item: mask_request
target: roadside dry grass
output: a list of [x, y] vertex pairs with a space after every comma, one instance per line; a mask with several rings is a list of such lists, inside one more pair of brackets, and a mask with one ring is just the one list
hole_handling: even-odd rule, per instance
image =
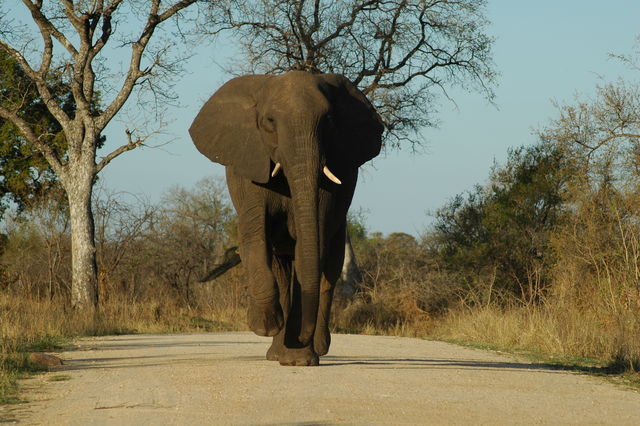
[[[397, 280], [377, 283], [377, 288], [367, 289], [355, 301], [339, 311], [335, 319], [335, 329], [342, 332], [391, 335], [428, 338], [523, 355], [544, 363], [591, 374], [613, 376], [619, 380], [640, 389], [640, 293], [634, 289], [628, 274], [600, 276], [583, 272], [576, 272], [577, 266], [566, 261], [561, 271], [557, 273], [550, 289], [538, 302], [528, 304], [516, 301], [505, 303], [505, 298], [469, 298], [452, 301], [444, 312], [431, 312], [419, 308], [430, 304], [422, 302], [432, 296], [420, 294], [420, 289], [430, 290], [429, 276], [423, 276], [422, 282], [404, 282], [399, 288]], [[480, 282], [479, 287], [481, 294], [492, 291], [489, 283], [484, 288]], [[457, 287], [452, 275], [450, 287]], [[440, 277], [439, 282], [447, 282]]]
[[470, 343], [512, 352], [527, 352], [551, 360], [597, 364], [613, 372], [638, 372], [640, 365], [640, 320], [630, 312], [620, 313], [618, 317], [600, 317], [591, 312], [565, 306], [544, 305], [512, 308], [488, 307], [473, 309], [461, 309], [452, 311], [436, 323], [431, 333], [434, 338]]
[[[467, 346], [515, 354], [555, 368], [604, 377], [617, 384], [640, 390], [640, 374], [637, 353], [639, 345], [637, 319], [626, 319], [635, 325], [635, 330], [630, 330], [624, 320], [618, 320], [618, 326], [611, 326], [614, 322], [604, 323], [584, 312], [564, 312], [547, 307], [524, 307], [505, 309], [492, 307], [479, 309], [462, 309], [453, 311], [436, 323], [429, 334], [430, 338]], [[616, 328], [622, 326], [624, 331]]]
[[138, 301], [116, 296], [102, 303], [98, 312], [90, 315], [72, 310], [64, 300], [56, 299], [51, 300], [27, 298], [4, 293], [0, 297], [0, 404], [17, 403], [21, 402], [17, 385], [17, 379], [31, 373], [38, 371], [38, 367], [30, 363], [28, 359], [29, 352], [55, 351], [72, 344], [74, 338], [84, 336], [130, 333], [155, 333], [245, 330], [244, 309], [235, 309], [227, 305], [219, 306], [191, 307], [169, 297]]

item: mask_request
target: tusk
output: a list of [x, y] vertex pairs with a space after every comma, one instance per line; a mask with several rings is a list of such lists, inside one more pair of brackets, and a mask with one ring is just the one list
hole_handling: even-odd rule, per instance
[[279, 163], [276, 163], [273, 170], [271, 174], [271, 177], [275, 177], [277, 175], [281, 168], [281, 163], [277, 162]]
[[326, 165], [323, 169], [324, 174], [333, 182], [339, 185], [343, 183], [331, 172], [327, 166]]

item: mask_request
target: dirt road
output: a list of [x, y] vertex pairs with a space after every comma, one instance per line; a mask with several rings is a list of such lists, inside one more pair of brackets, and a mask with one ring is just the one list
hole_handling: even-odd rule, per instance
[[270, 340], [247, 333], [209, 333], [203, 334], [116, 336], [81, 340], [79, 350], [61, 353], [66, 365], [57, 370], [31, 379], [28, 383], [30, 404], [20, 406], [14, 416], [26, 424], [200, 425], [215, 424], [475, 424], [640, 424], [640, 394], [614, 386], [596, 378], [559, 371], [493, 353], [464, 348], [444, 343], [405, 338], [335, 335], [329, 356], [321, 358], [321, 367], [283, 367], [263, 359]]

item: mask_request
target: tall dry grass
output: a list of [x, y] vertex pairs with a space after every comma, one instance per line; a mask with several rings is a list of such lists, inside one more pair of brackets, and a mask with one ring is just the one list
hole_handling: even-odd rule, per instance
[[572, 200], [575, 209], [552, 237], [551, 244], [556, 260], [550, 272], [551, 280], [548, 291], [539, 303], [465, 306], [450, 311], [438, 324], [434, 332], [436, 336], [519, 350], [525, 350], [562, 358], [591, 358], [610, 365], [615, 370], [640, 371], [640, 225], [636, 212], [640, 211], [640, 204], [634, 192], [609, 194], [604, 198], [593, 192], [585, 191]]
[[431, 332], [433, 337], [449, 340], [480, 345], [508, 351], [533, 353], [542, 357], [571, 363], [583, 359], [588, 359], [617, 371], [637, 371], [639, 365], [640, 345], [637, 338], [640, 328], [640, 322], [630, 314], [605, 323], [593, 313], [557, 304], [546, 304], [537, 306], [523, 306], [507, 308], [492, 306], [477, 308], [463, 308], [449, 312], [442, 320], [437, 322]]
[[71, 309], [66, 298], [38, 298], [10, 292], [0, 292], [0, 403], [18, 402], [16, 380], [25, 373], [36, 368], [28, 362], [28, 353], [39, 351], [53, 351], [71, 343], [76, 337], [128, 333], [157, 333], [246, 330], [244, 296], [238, 279], [233, 277], [226, 282], [222, 282], [212, 287], [199, 286], [193, 290], [201, 302], [196, 304], [187, 304], [175, 294], [163, 293], [148, 295], [144, 299], [130, 297], [127, 293], [115, 293], [101, 302], [98, 311], [91, 315]]

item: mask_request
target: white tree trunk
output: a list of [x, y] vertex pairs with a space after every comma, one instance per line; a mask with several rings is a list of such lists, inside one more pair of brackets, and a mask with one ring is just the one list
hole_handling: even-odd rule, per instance
[[349, 235], [347, 233], [345, 241], [345, 253], [343, 266], [341, 275], [342, 285], [341, 295], [345, 298], [350, 298], [355, 294], [362, 279], [361, 273], [357, 265], [353, 248], [351, 244]]
[[98, 301], [98, 289], [94, 224], [91, 200], [92, 196], [93, 183], [95, 176], [95, 164], [91, 158], [79, 163], [73, 164], [70, 171], [70, 178], [64, 182], [69, 204], [71, 227], [72, 273], [71, 299], [73, 308], [96, 308]]

